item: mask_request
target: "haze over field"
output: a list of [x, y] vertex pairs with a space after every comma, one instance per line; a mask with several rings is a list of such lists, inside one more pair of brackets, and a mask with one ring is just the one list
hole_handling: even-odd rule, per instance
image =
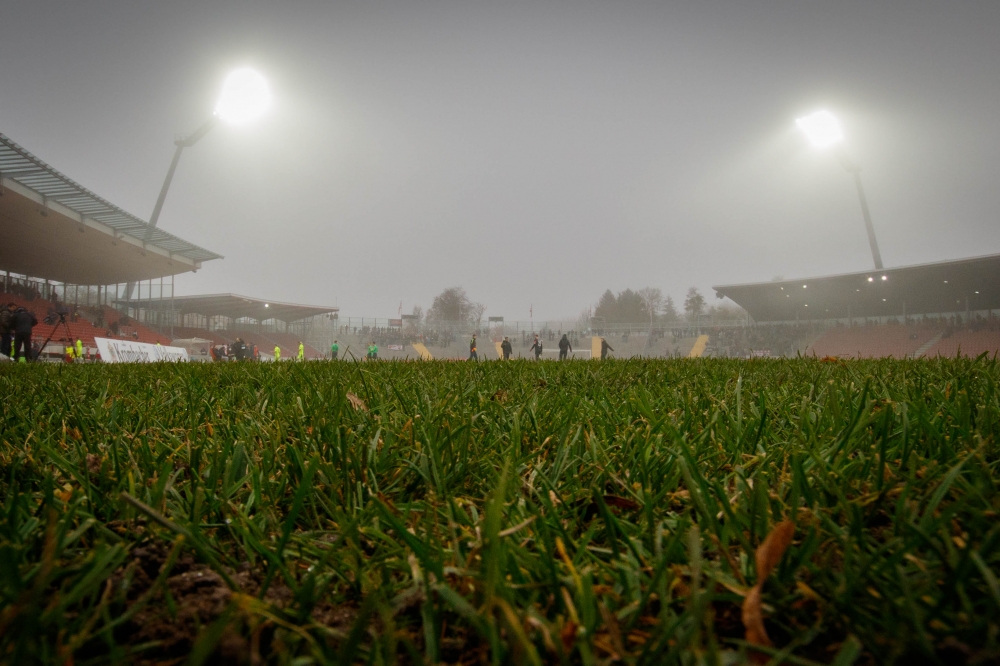
[[246, 64], [267, 75], [276, 103], [262, 122], [238, 129], [221, 126], [183, 156], [159, 226], [227, 257], [178, 279], [178, 293], [235, 292], [297, 302], [340, 305], [345, 316], [390, 316], [430, 302], [443, 288], [459, 284], [491, 314], [517, 319], [573, 317], [609, 289], [659, 287], [679, 302], [693, 284], [715, 303], [709, 285], [862, 270], [872, 262], [853, 184], [834, 159], [811, 148], [794, 129], [794, 118], [823, 107], [841, 118], [849, 154], [860, 163], [884, 261], [893, 266], [1000, 252], [1000, 121], [1000, 4], [996, 2], [779, 3], [529, 2], [251, 3], [22, 2], [3, 8], [0, 48], [0, 131], [80, 183], [137, 215], [148, 219], [173, 151], [174, 134], [191, 132], [208, 117], [225, 73]]

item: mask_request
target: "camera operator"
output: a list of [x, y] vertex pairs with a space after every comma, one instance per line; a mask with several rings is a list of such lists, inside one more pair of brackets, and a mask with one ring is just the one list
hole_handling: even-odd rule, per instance
[[38, 321], [35, 315], [24, 307], [19, 307], [13, 313], [11, 317], [11, 325], [14, 335], [14, 353], [13, 360], [24, 362], [32, 359], [31, 337], [33, 327], [37, 325]]

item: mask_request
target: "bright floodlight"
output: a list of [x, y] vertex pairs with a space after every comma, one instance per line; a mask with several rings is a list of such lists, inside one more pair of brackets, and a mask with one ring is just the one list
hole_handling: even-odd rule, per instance
[[796, 120], [796, 124], [806, 135], [812, 144], [820, 148], [825, 148], [839, 142], [844, 138], [840, 125], [835, 116], [828, 111], [822, 110]]
[[271, 101], [271, 94], [266, 81], [262, 75], [248, 67], [234, 71], [228, 75], [223, 84], [221, 93], [215, 109], [215, 114], [227, 122], [237, 125], [247, 124], [261, 117], [267, 110]]

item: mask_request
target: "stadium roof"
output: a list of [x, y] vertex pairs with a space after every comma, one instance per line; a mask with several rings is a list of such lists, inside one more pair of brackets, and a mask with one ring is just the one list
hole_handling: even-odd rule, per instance
[[931, 314], [1000, 309], [1000, 254], [965, 259], [821, 277], [713, 287], [719, 298], [728, 297], [749, 312], [756, 321], [789, 321], [808, 319], [838, 319], [850, 317], [872, 317]]
[[110, 203], [54, 169], [5, 136], [0, 134], [0, 251], [0, 269], [22, 274], [74, 284], [102, 285], [157, 278], [198, 269], [204, 261], [221, 258], [218, 254], [206, 250], [158, 228], [152, 228], [143, 220]]
[[132, 301], [131, 306], [153, 310], [174, 311], [182, 314], [199, 314], [207, 317], [222, 316], [235, 319], [248, 318], [260, 321], [274, 319], [287, 322], [291, 322], [318, 315], [339, 312], [338, 307], [304, 305], [272, 301], [229, 293], [189, 296], [176, 296], [172, 298]]

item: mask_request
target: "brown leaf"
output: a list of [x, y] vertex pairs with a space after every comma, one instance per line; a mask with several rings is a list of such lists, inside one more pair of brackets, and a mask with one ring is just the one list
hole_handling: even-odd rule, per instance
[[[784, 521], [776, 525], [757, 549], [756, 554], [757, 582], [745, 597], [742, 607], [742, 619], [745, 629], [745, 638], [752, 645], [772, 646], [772, 643], [765, 629], [762, 606], [762, 589], [766, 580], [780, 561], [794, 537], [794, 522]], [[769, 659], [761, 653], [750, 653], [754, 663], [766, 663]]]
[[567, 619], [560, 633], [560, 637], [564, 648], [567, 653], [571, 652], [574, 644], [577, 633], [577, 623], [570, 619]]
[[771, 573], [780, 561], [791, 542], [794, 536], [795, 524], [787, 520], [777, 524], [756, 551], [757, 584], [762, 585], [764, 581]]
[[355, 410], [368, 411], [368, 407], [366, 405], [364, 401], [354, 394], [349, 391], [346, 395], [347, 399]]
[[638, 509], [642, 506], [633, 500], [615, 495], [604, 495], [603, 498], [607, 505], [614, 506], [619, 508], [633, 510]]
[[749, 592], [745, 598], [742, 607], [742, 619], [745, 629], [745, 638], [750, 644], [768, 646], [772, 645], [763, 623], [761, 592], [761, 587], [755, 585]]

